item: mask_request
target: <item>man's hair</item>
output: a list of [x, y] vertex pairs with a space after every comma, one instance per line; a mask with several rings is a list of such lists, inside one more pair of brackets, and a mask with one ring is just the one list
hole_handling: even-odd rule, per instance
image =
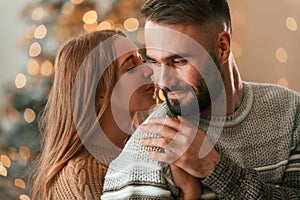
[[230, 12], [228, 4], [226, 0], [146, 0], [143, 6], [142, 5], [141, 13], [145, 16], [147, 20], [152, 21], [156, 23], [173, 25], [178, 24], [196, 24], [202, 26], [213, 24], [218, 26], [225, 22], [228, 30], [231, 32], [231, 21]]

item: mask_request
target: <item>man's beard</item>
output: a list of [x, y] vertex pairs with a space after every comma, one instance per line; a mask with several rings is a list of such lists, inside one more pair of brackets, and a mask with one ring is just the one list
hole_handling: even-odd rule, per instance
[[[213, 68], [213, 72], [210, 70], [204, 71], [204, 77], [213, 76], [213, 79], [209, 78], [210, 82], [210, 88], [213, 88], [213, 91], [210, 91], [205, 81], [201, 75], [197, 85], [193, 87], [189, 85], [183, 88], [166, 88], [162, 89], [164, 95], [166, 99], [166, 102], [171, 112], [176, 115], [187, 115], [200, 114], [198, 113], [194, 113], [198, 111], [202, 112], [207, 109], [211, 106], [211, 102], [217, 99], [217, 97], [221, 94], [224, 87], [224, 79], [220, 64], [219, 63], [215, 54], [211, 53], [210, 56], [214, 62], [215, 66], [211, 66], [214, 68], [217, 66], [217, 70]], [[169, 92], [176, 91], [183, 90], [192, 94], [193, 94], [191, 98], [187, 99], [169, 99], [167, 93]], [[216, 73], [220, 73], [222, 80], [219, 79]], [[211, 65], [212, 62], [206, 61], [207, 64]], [[210, 67], [205, 67], [206, 69]], [[181, 101], [185, 100], [185, 102]]]

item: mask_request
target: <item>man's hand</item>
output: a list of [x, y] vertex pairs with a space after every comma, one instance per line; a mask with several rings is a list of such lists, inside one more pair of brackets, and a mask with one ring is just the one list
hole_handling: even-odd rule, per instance
[[219, 155], [203, 131], [200, 130], [189, 121], [179, 116], [177, 119], [167, 117], [165, 118], [155, 118], [149, 119], [148, 124], [144, 124], [140, 127], [142, 131], [149, 132], [155, 134], [159, 134], [163, 138], [145, 138], [141, 139], [141, 144], [147, 146], [164, 148], [165, 152], [151, 151], [147, 152], [149, 157], [155, 160], [172, 164], [184, 170], [192, 176], [200, 178], [205, 178], [211, 173], [219, 159]]
[[201, 193], [201, 184], [198, 178], [192, 176], [182, 169], [176, 166], [171, 164], [170, 166], [172, 173], [173, 178], [175, 185], [181, 189], [182, 191], [181, 199], [182, 198], [185, 200], [193, 200], [200, 199]]

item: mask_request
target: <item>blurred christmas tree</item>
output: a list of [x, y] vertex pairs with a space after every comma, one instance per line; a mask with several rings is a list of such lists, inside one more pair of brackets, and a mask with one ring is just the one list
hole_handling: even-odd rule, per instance
[[[53, 65], [56, 53], [58, 49], [67, 39], [83, 33], [98, 30], [113, 28], [118, 28], [126, 31], [133, 32], [138, 29], [141, 23], [139, 10], [141, 1], [137, 0], [41, 0], [28, 4], [21, 14], [22, 18], [29, 24], [21, 42], [23, 47], [27, 51], [29, 58], [27, 64], [24, 65], [24, 71], [16, 76], [14, 84], [9, 84], [5, 90], [5, 98], [2, 102], [0, 122], [0, 199], [30, 199], [29, 191], [29, 187], [26, 183], [27, 172], [31, 165], [31, 162], [39, 152], [40, 148], [39, 143], [38, 116], [45, 105], [50, 88], [54, 70]], [[138, 42], [142, 45], [142, 32], [137, 32], [132, 39]]]

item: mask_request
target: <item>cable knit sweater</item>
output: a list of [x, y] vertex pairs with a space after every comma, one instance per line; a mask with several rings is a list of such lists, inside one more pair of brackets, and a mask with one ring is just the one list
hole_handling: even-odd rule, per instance
[[52, 186], [51, 191], [51, 199], [56, 200], [89, 200], [100, 199], [101, 194], [105, 175], [108, 168], [100, 162], [87, 152], [83, 152], [69, 161], [66, 165], [57, 175]]
[[[300, 199], [300, 94], [275, 85], [250, 83], [244, 82], [244, 96], [240, 108], [231, 116], [217, 117], [201, 116], [199, 128], [203, 130], [212, 141], [216, 143], [215, 147], [220, 154], [220, 159], [212, 173], [202, 181], [203, 187], [202, 199], [259, 199], [263, 200], [267, 199]], [[174, 187], [169, 167], [162, 167], [163, 163], [150, 160], [145, 153], [148, 147], [140, 146], [139, 139], [150, 135], [137, 129], [126, 145], [119, 157], [111, 163], [105, 178], [103, 199], [174, 199], [178, 194]], [[164, 116], [169, 113], [167, 105], [164, 104], [149, 117]], [[215, 134], [221, 129], [222, 133], [217, 141]], [[224, 126], [220, 126], [220, 121], [225, 120]]]

